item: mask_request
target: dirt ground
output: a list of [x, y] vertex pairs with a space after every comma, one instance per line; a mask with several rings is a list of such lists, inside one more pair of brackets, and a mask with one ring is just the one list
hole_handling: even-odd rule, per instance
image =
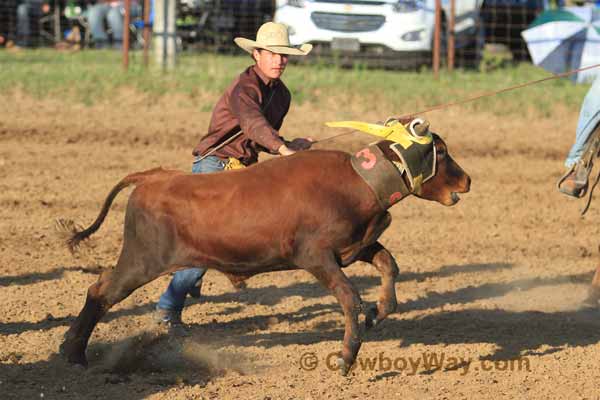
[[[580, 308], [598, 259], [600, 203], [596, 202], [583, 220], [577, 215], [584, 202], [561, 196], [553, 186], [563, 171], [562, 161], [573, 139], [577, 112], [557, 109], [554, 118], [533, 118], [527, 109], [520, 117], [503, 118], [485, 113], [465, 115], [459, 107], [429, 114], [433, 129], [447, 140], [450, 151], [473, 179], [472, 190], [453, 208], [410, 198], [393, 207], [394, 222], [381, 240], [397, 258], [401, 273], [396, 288], [399, 304], [397, 312], [368, 335], [361, 349], [357, 368], [345, 378], [328, 368], [329, 355], [340, 350], [343, 333], [342, 313], [335, 299], [304, 271], [273, 273], [253, 277], [246, 291], [236, 292], [225, 277], [213, 271], [206, 275], [202, 300], [190, 300], [182, 318], [189, 324], [188, 337], [172, 336], [152, 327], [150, 311], [170, 278], [164, 277], [142, 288], [114, 308], [97, 327], [90, 342], [88, 370], [68, 365], [57, 352], [62, 336], [83, 305], [87, 287], [96, 280], [99, 270], [113, 267], [122, 241], [123, 210], [129, 191], [120, 194], [102, 228], [82, 253], [72, 257], [54, 233], [55, 218], [72, 218], [85, 225], [93, 222], [109, 189], [127, 173], [158, 166], [189, 170], [192, 148], [207, 126], [209, 115], [183, 97], [169, 96], [153, 101], [125, 91], [112, 101], [89, 106], [37, 100], [17, 92], [3, 95], [0, 123], [0, 299], [0, 398], [228, 399], [465, 398], [600, 399], [600, 311]], [[317, 139], [340, 133], [323, 126], [323, 122], [348, 117], [376, 122], [399, 111], [351, 104], [342, 115], [334, 101], [324, 106], [303, 105], [292, 108], [283, 132], [291, 137], [309, 135]], [[359, 262], [346, 270], [367, 303], [376, 301], [380, 278], [373, 267]], [[364, 137], [349, 136], [328, 144], [342, 148], [355, 147]]]

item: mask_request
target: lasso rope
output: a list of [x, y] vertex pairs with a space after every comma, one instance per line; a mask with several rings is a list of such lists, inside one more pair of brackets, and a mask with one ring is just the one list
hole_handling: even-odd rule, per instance
[[[399, 119], [410, 118], [430, 112], [455, 106], [478, 100], [482, 98], [494, 96], [499, 94], [537, 84], [547, 81], [562, 78], [573, 74], [600, 67], [600, 64], [597, 64], [589, 66], [575, 69], [548, 77], [512, 86], [498, 90], [484, 93], [476, 96], [452, 102], [449, 102], [433, 106], [423, 110], [414, 113], [408, 114], [398, 117]], [[356, 131], [351, 131], [332, 136], [318, 141], [321, 142], [332, 140], [336, 138], [358, 132]]]

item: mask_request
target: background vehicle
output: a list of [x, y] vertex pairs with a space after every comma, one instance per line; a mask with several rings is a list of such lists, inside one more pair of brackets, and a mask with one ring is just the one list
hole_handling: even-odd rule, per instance
[[[352, 54], [352, 58], [372, 59], [374, 54], [378, 56], [374, 61], [383, 59], [385, 65], [404, 66], [416, 66], [430, 63], [431, 58], [435, 21], [435, 0], [278, 0], [274, 20], [289, 25], [292, 43], [296, 45], [307, 42], [315, 44], [315, 56], [328, 54], [347, 55]], [[483, 47], [483, 35], [478, 18], [479, 14], [480, 0], [456, 0], [455, 38], [458, 64], [477, 64]], [[442, 41], [445, 47], [446, 28], [449, 11], [449, 0], [442, 1], [443, 36]]]

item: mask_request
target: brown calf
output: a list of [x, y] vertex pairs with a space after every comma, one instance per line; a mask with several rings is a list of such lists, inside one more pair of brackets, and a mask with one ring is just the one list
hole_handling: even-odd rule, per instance
[[[184, 268], [203, 266], [225, 273], [236, 286], [257, 273], [304, 268], [333, 293], [341, 305], [345, 318], [345, 334], [339, 364], [342, 374], [346, 374], [354, 362], [362, 341], [358, 320], [360, 311], [366, 314], [366, 328], [377, 324], [396, 309], [395, 280], [398, 273], [396, 262], [388, 250], [378, 242], [378, 238], [391, 223], [391, 216], [378, 202], [373, 192], [352, 167], [350, 154], [337, 151], [312, 150], [269, 160], [245, 169], [213, 174], [193, 174], [156, 169], [129, 175], [116, 185], [109, 194], [97, 219], [89, 228], [75, 234], [69, 242], [72, 247], [99, 229], [117, 192], [130, 185], [137, 185], [130, 196], [126, 210], [123, 247], [115, 268], [103, 272], [96, 283], [90, 286], [84, 307], [66, 334], [61, 350], [71, 362], [86, 364], [85, 350], [94, 327], [110, 307], [123, 300], [136, 289], [162, 275]], [[469, 191], [470, 179], [448, 154], [445, 143], [434, 133], [432, 142], [437, 152], [436, 175], [423, 184], [417, 196], [449, 206], [458, 202], [458, 194]], [[357, 291], [341, 269], [358, 260], [370, 263], [382, 274], [382, 285], [377, 306], [366, 310]], [[381, 141], [377, 146], [388, 160], [401, 161], [389, 147], [390, 141]]]

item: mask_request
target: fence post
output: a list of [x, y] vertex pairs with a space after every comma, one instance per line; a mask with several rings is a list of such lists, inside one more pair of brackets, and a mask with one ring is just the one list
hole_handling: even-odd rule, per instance
[[149, 62], [148, 52], [149, 48], [150, 34], [150, 0], [144, 0], [144, 14], [143, 19], [144, 23], [143, 28], [143, 42], [144, 40], [143, 49], [143, 63], [146, 68]]
[[155, 0], [154, 18], [153, 27], [153, 41], [156, 63], [164, 68], [170, 69], [175, 66], [176, 37], [175, 28], [175, 0]]
[[434, 78], [437, 79], [439, 78], [440, 56], [440, 50], [441, 16], [441, 0], [435, 0], [435, 22], [434, 33], [433, 56], [433, 68]]
[[130, 20], [130, 16], [131, 0], [125, 0], [124, 4], [125, 10], [124, 9], [123, 36], [122, 41], [123, 63], [123, 67], [126, 71], [128, 70], [129, 60], [130, 35], [129, 30]]
[[62, 39], [62, 36], [60, 22], [60, 8], [57, 3], [56, 5], [55, 3], [54, 12], [54, 35], [55, 43], [59, 43]]
[[455, 0], [450, 0], [450, 11], [449, 22], [447, 30], [447, 58], [448, 71], [453, 71], [455, 62]]

